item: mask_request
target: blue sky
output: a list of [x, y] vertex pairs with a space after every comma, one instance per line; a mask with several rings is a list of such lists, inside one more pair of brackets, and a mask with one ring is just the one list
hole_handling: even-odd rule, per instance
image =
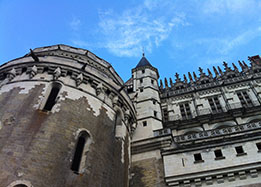
[[28, 53], [30, 48], [33, 48], [57, 44], [65, 44], [89, 50], [112, 64], [121, 77], [126, 81], [131, 75], [131, 68], [135, 67], [142, 55], [143, 47], [147, 58], [159, 71], [161, 78], [170, 77], [174, 79], [174, 75], [177, 71], [180, 75], [195, 71], [198, 75], [198, 67], [202, 67], [205, 71], [213, 66], [222, 66], [223, 61], [237, 64], [238, 59], [247, 61], [248, 56], [261, 54], [261, 0], [156, 0], [116, 0], [112, 1], [98, 0], [22, 0], [0, 0], [0, 64]]

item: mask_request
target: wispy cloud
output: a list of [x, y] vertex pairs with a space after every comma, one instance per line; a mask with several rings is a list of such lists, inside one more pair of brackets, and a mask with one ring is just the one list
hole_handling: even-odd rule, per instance
[[144, 46], [146, 52], [151, 52], [155, 46], [156, 47], [160, 46], [162, 42], [168, 38], [174, 27], [187, 25], [184, 14], [167, 15], [167, 11], [165, 11], [165, 14], [157, 14], [157, 9], [164, 6], [166, 8], [167, 3], [159, 4], [165, 1], [152, 1], [146, 0], [142, 5], [129, 9], [125, 10], [120, 14], [115, 13], [111, 10], [107, 11], [100, 11], [100, 19], [99, 26], [102, 32], [105, 39], [104, 42], [104, 47], [108, 49], [112, 54], [119, 56], [139, 56]]
[[196, 39], [195, 42], [196, 43], [200, 45], [204, 45], [208, 46], [208, 50], [207, 53], [213, 54], [217, 53], [221, 55], [226, 55], [230, 53], [233, 50], [259, 37], [261, 37], [261, 27], [257, 27], [259, 28], [253, 28], [249, 30], [247, 30], [233, 37], [213, 38], [206, 38]]
[[81, 25], [81, 20], [77, 18], [74, 17], [70, 22], [69, 24], [71, 29], [74, 31], [78, 31]]
[[248, 14], [258, 9], [256, 8], [260, 8], [260, 1], [256, 0], [207, 0], [209, 1], [205, 1], [201, 7], [202, 7], [204, 13], [224, 13], [228, 12], [233, 13], [243, 13]]

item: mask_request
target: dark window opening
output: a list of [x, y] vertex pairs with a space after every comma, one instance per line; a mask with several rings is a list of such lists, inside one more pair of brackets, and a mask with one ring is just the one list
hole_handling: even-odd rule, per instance
[[163, 109], [163, 119], [165, 122], [168, 121], [168, 113], [167, 109]]
[[72, 74], [72, 71], [67, 71], [67, 76], [72, 76], [73, 72]]
[[204, 80], [200, 82], [203, 84], [209, 83], [209, 80]]
[[46, 72], [48, 73], [49, 68], [48, 67], [44, 67], [43, 72], [43, 73]]
[[204, 160], [202, 158], [201, 154], [199, 153], [195, 154], [194, 155], [194, 163], [200, 162], [204, 162]]
[[143, 127], [146, 127], [147, 125], [147, 121], [143, 121]]
[[143, 83], [143, 79], [140, 79], [140, 83]]
[[179, 105], [182, 118], [183, 119], [191, 119], [192, 117], [191, 111], [188, 103], [183, 103], [185, 104], [181, 104]]
[[215, 150], [214, 153], [216, 158], [214, 159], [221, 159], [225, 158], [223, 155], [221, 150], [219, 149], [220, 150]]
[[29, 187], [27, 185], [21, 184], [17, 184], [19, 185], [15, 185], [14, 187]]
[[108, 95], [110, 95], [111, 91], [108, 89], [104, 92]]
[[145, 73], [145, 70], [142, 70], [142, 73]]
[[156, 103], [156, 101], [154, 99], [153, 102], [154, 106]]
[[258, 152], [261, 152], [261, 141], [260, 143], [256, 143], [256, 147], [257, 145]]
[[239, 99], [242, 106], [245, 107], [252, 107], [253, 105], [251, 100], [249, 96], [246, 91], [240, 91], [242, 92], [238, 92], [237, 95]]
[[157, 117], [157, 111], [154, 111], [154, 117]]
[[127, 92], [129, 93], [132, 93], [133, 91], [133, 87], [129, 87], [131, 88], [127, 88]]
[[143, 88], [140, 88], [140, 92], [143, 92]]
[[153, 85], [154, 84], [154, 80], [151, 80], [151, 84]]
[[235, 147], [235, 148], [237, 155], [237, 156], [246, 155], [246, 153], [244, 151], [242, 146], [237, 146], [239, 147]]
[[81, 161], [84, 148], [86, 142], [86, 138], [82, 136], [81, 135], [78, 139], [77, 144], [74, 155], [73, 160], [71, 167], [72, 172], [73, 171], [77, 174], [79, 173], [79, 169]]
[[222, 108], [218, 98], [216, 95], [215, 97], [209, 98], [208, 97], [208, 101], [210, 105], [211, 109], [213, 113], [218, 113], [222, 112]]
[[4, 80], [7, 76], [6, 73], [4, 73], [0, 75], [0, 81]]
[[47, 100], [43, 109], [43, 110], [50, 111], [51, 111], [51, 110], [55, 104], [56, 103], [56, 99], [60, 90], [61, 86], [60, 84], [56, 83], [55, 82], [52, 86], [52, 88]]
[[27, 70], [27, 68], [25, 67], [22, 68], [22, 73], [26, 72]]

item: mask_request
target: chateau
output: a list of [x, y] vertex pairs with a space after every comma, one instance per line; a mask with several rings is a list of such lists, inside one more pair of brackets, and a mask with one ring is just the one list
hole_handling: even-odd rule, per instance
[[225, 62], [220, 66], [205, 70], [199, 68], [199, 76], [195, 72], [181, 76], [175, 73], [175, 80], [169, 79], [159, 80], [159, 72], [144, 56], [131, 71], [129, 80], [125, 83], [109, 63], [87, 50], [64, 45], [55, 45], [33, 49], [24, 56], [0, 65], [0, 187], [155, 187], [180, 186], [184, 187], [215, 186], [239, 186], [252, 187], [261, 186], [261, 59], [258, 55], [249, 57], [250, 65], [240, 61], [238, 67], [233, 63], [231, 67]]

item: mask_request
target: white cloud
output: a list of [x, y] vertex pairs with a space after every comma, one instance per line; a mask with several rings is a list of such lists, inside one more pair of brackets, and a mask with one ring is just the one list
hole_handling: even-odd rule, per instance
[[145, 48], [145, 52], [151, 52], [154, 47], [158, 47], [163, 41], [167, 39], [175, 26], [179, 26], [186, 25], [185, 18], [184, 14], [176, 15], [168, 15], [167, 10], [162, 14], [158, 14], [157, 10], [163, 6], [166, 8], [166, 3], [161, 4], [159, 3], [164, 1], [151, 1], [147, 0], [141, 5], [130, 9], [124, 10], [121, 14], [117, 14], [112, 11], [100, 12], [100, 20], [99, 25], [103, 34], [104, 38], [104, 47], [114, 54], [118, 56], [140, 56], [143, 47]]
[[77, 18], [74, 17], [70, 22], [69, 24], [72, 30], [77, 31], [78, 31], [81, 25], [81, 20]]
[[257, 10], [257, 8], [260, 8], [260, 2], [257, 0], [208, 0], [203, 3], [202, 8], [204, 13], [228, 13], [226, 12], [233, 13], [243, 13], [247, 14]]
[[257, 27], [259, 28], [253, 28], [245, 31], [241, 33], [236, 36], [232, 37], [220, 38], [206, 38], [196, 39], [195, 42], [200, 45], [204, 45], [208, 46], [208, 52], [214, 54], [212, 53], [217, 53], [223, 55], [227, 55], [236, 48], [246, 44], [256, 38], [261, 37], [261, 27]]

